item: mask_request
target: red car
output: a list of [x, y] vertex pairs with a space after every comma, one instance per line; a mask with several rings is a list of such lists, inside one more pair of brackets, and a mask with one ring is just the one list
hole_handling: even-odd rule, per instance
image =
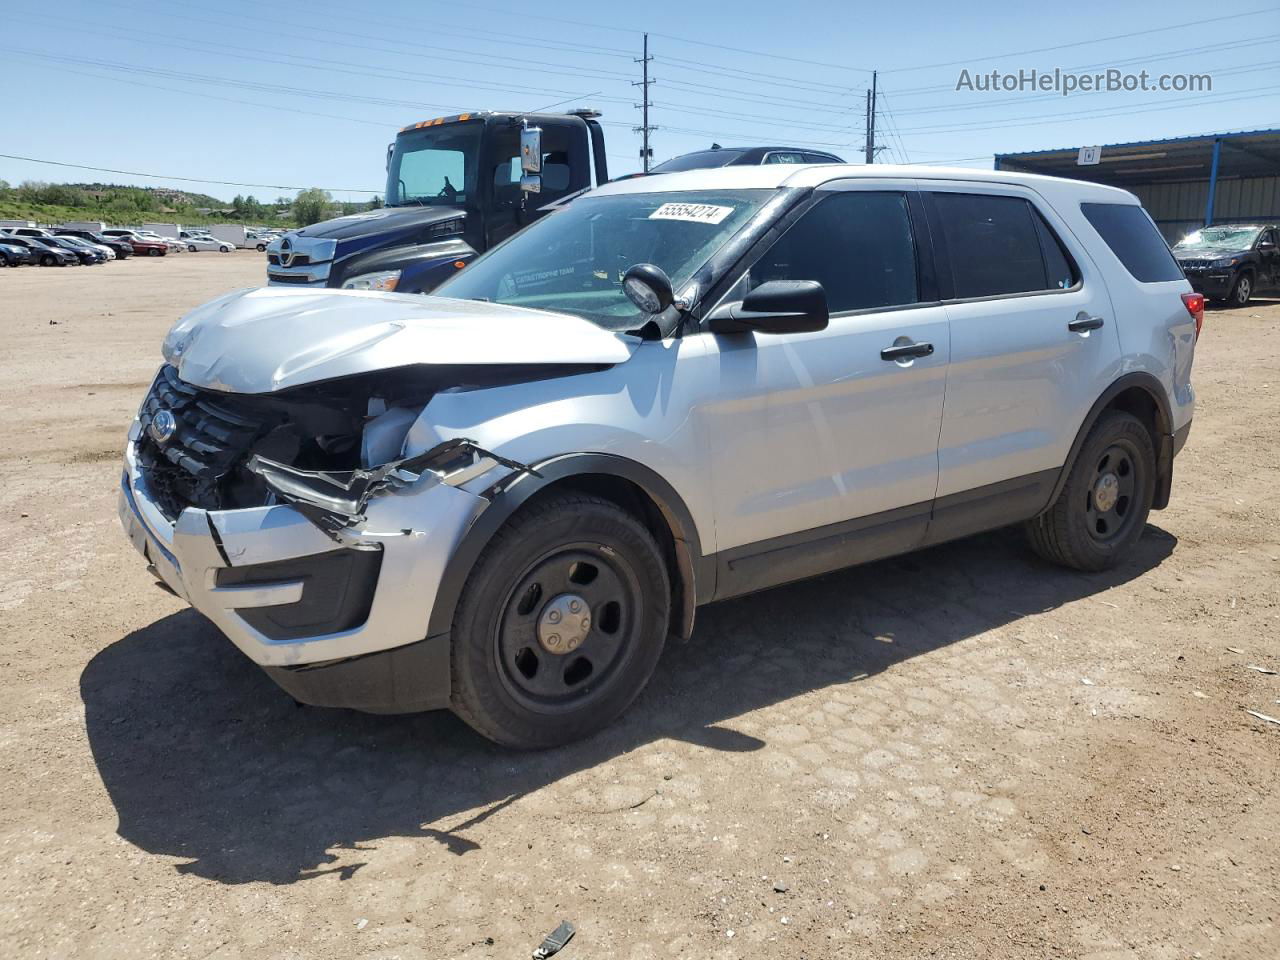
[[100, 232], [105, 236], [126, 241], [133, 247], [136, 256], [165, 256], [168, 251], [167, 244], [157, 241], [142, 238], [130, 231], [115, 229], [108, 229]]

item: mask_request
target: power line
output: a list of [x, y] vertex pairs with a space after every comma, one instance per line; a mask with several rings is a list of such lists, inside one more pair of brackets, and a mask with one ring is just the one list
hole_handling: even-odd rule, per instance
[[[892, 68], [883, 72], [890, 73], [911, 72], [943, 67], [972, 64], [976, 62], [1048, 52], [1146, 35], [1190, 27], [1204, 27], [1205, 19], [1201, 17], [1196, 20], [1103, 37], [1098, 37], [1043, 47], [997, 54], [970, 56], [955, 60], [911, 66]], [[1253, 14], [1275, 12], [1275, 7], [1264, 8], [1232, 12], [1233, 17], [1242, 18]]]
[[1145, 114], [1158, 113], [1162, 110], [1179, 110], [1188, 102], [1202, 102], [1211, 101], [1218, 105], [1247, 100], [1259, 100], [1267, 96], [1275, 96], [1275, 87], [1255, 87], [1252, 89], [1266, 91], [1249, 95], [1218, 95], [1207, 97], [1190, 97], [1184, 100], [1170, 101], [1168, 105], [1139, 109], [1128, 108], [1121, 110], [1107, 108], [1100, 110], [1084, 110], [1074, 114], [1041, 114], [1038, 119], [1028, 118], [1002, 120], [983, 127], [979, 124], [965, 124], [954, 127], [916, 127], [906, 128], [901, 132], [912, 136], [921, 136], [925, 133], [966, 133], [991, 129], [1005, 129], [1011, 127], [1040, 127], [1048, 123], [1074, 123], [1078, 120], [1087, 120], [1107, 118], [1111, 116], [1141, 116]]
[[[84, 165], [16, 155], [0, 154], [0, 158], [78, 169], [163, 180], [190, 182], [196, 183], [287, 190], [304, 190], [313, 188], [283, 185], [214, 180], [178, 176], [158, 175], [125, 170]], [[364, 193], [381, 196], [381, 191], [362, 189], [325, 187], [320, 188], [331, 192]]]
[[[1176, 108], [1188, 103], [1196, 104], [1207, 102], [1230, 102], [1257, 98], [1261, 96], [1274, 95], [1275, 86], [1266, 86], [1228, 93], [1182, 98], [1166, 101], [1165, 105], [1153, 107], [1095, 108], [1090, 110], [1006, 118], [959, 124], [950, 124], [902, 129], [903, 133], [915, 134], [930, 132], [959, 132], [969, 129], [992, 129], [1012, 126], [1035, 125], [1023, 121], [1037, 121], [1054, 122], [1078, 118], [1130, 115]], [[1254, 96], [1243, 96], [1239, 94], [1254, 94]]]

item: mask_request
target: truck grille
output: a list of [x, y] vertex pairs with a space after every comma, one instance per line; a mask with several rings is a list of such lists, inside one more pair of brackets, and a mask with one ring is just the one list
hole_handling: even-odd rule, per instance
[[[294, 254], [289, 266], [294, 267], [308, 266], [312, 262], [309, 256], [305, 254]], [[268, 253], [268, 264], [275, 266], [281, 266], [281, 259], [277, 253]]]
[[[272, 425], [239, 412], [217, 394], [201, 390], [181, 381], [174, 366], [165, 365], [159, 374], [139, 413], [141, 428], [137, 449], [141, 469], [156, 502], [169, 518], [174, 521], [185, 507], [194, 506], [206, 509], [224, 508], [224, 479], [244, 462], [251, 445]], [[176, 420], [177, 430], [162, 443], [152, 429], [155, 418], [162, 410], [168, 410]]]

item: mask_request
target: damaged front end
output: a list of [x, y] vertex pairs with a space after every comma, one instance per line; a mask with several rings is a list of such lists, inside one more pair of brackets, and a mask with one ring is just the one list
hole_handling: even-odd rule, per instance
[[480, 448], [472, 440], [461, 438], [445, 441], [418, 455], [392, 461], [373, 468], [335, 472], [301, 470], [256, 454], [246, 464], [247, 470], [262, 477], [268, 487], [284, 501], [291, 504], [323, 530], [331, 533], [363, 522], [368, 501], [376, 495], [417, 483], [425, 478], [454, 487], [461, 486], [501, 465], [515, 472], [537, 474], [532, 468]]
[[514, 369], [389, 371], [267, 395], [228, 394], [192, 386], [181, 379], [173, 365], [163, 366], [140, 410], [134, 438], [139, 465], [162, 513], [173, 522], [189, 507], [210, 510], [246, 509], [283, 503], [291, 505], [331, 537], [364, 521], [370, 498], [425, 480], [457, 487], [500, 466], [516, 472], [529, 472], [530, 467], [485, 450], [466, 438], [444, 439], [427, 449], [405, 455], [406, 439], [426, 404], [439, 389], [492, 385], [498, 377], [529, 376]]

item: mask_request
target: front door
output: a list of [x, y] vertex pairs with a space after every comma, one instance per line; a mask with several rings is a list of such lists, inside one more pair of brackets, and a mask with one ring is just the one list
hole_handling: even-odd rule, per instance
[[737, 296], [767, 280], [817, 280], [826, 290], [831, 317], [827, 330], [802, 334], [702, 334], [721, 378], [715, 401], [699, 411], [711, 447], [717, 542], [722, 558], [718, 595], [727, 596], [915, 547], [922, 541], [937, 480], [937, 446], [949, 349], [948, 321], [943, 307], [922, 297], [921, 256], [908, 198], [910, 185], [861, 182], [835, 183], [819, 191], [819, 199], [751, 267], [732, 292]]

